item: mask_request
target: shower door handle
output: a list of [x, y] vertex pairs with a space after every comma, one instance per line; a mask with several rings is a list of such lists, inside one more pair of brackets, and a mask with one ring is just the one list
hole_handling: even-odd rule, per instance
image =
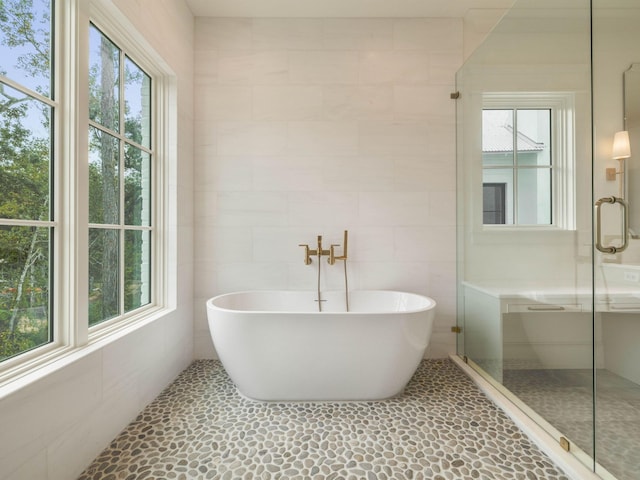
[[[628, 204], [624, 199], [614, 196], [599, 198], [595, 203], [595, 243], [598, 250], [603, 253], [613, 254], [623, 252], [628, 246], [629, 239], [628, 220]], [[610, 246], [606, 247], [602, 245], [601, 238], [601, 209], [603, 204], [614, 204], [619, 203], [621, 207], [622, 217], [622, 229], [623, 243], [619, 246]]]

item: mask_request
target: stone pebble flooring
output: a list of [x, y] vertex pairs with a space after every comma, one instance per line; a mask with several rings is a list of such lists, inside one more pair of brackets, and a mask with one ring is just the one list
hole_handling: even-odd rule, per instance
[[[594, 424], [593, 419], [593, 374], [592, 370], [568, 369], [505, 369], [502, 384], [587, 453], [593, 457]], [[597, 443], [595, 451], [596, 460], [619, 480], [640, 480], [640, 390], [640, 386], [613, 373], [599, 368], [596, 372], [597, 392], [595, 418], [595, 432]]]
[[423, 360], [402, 396], [377, 402], [260, 403], [241, 397], [218, 360], [195, 361], [111, 443], [80, 476], [79, 480], [208, 479], [345, 479], [381, 480], [394, 479], [464, 480], [469, 479], [564, 480], [568, 479], [517, 427], [503, 412], [494, 405], [451, 360]]

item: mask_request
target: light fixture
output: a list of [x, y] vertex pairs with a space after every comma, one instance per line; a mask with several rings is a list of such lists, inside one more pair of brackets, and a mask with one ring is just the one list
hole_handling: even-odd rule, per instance
[[614, 137], [613, 146], [613, 153], [612, 158], [618, 160], [629, 158], [631, 155], [630, 147], [630, 143], [628, 131], [624, 130], [615, 133]]
[[606, 179], [609, 181], [615, 180], [617, 175], [620, 175], [620, 196], [623, 197], [624, 179], [624, 160], [631, 157], [630, 141], [628, 131], [624, 130], [615, 133], [613, 143], [612, 154], [612, 158], [620, 162], [620, 166], [618, 170], [614, 168], [606, 168]]

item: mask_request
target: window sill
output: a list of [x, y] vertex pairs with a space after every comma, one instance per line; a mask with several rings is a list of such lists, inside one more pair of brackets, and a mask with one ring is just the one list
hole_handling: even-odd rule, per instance
[[38, 382], [55, 372], [60, 370], [100, 350], [137, 330], [157, 321], [165, 317], [176, 309], [175, 308], [161, 307], [146, 310], [143, 314], [133, 317], [128, 321], [121, 321], [112, 327], [102, 329], [99, 334], [93, 336], [86, 345], [75, 347], [66, 346], [54, 347], [47, 353], [37, 355], [32, 362], [21, 363], [0, 375], [0, 401], [20, 390]]
[[532, 232], [573, 232], [576, 230], [568, 229], [563, 227], [551, 225], [482, 225], [482, 232], [524, 232], [528, 234]]
[[535, 244], [539, 245], [544, 243], [552, 245], [555, 242], [562, 242], [573, 238], [578, 234], [578, 230], [570, 230], [557, 227], [533, 227], [529, 228], [517, 226], [511, 227], [486, 228], [486, 226], [480, 230], [472, 232], [470, 238], [471, 242], [476, 245], [483, 245], [487, 244], [498, 245], [508, 245], [513, 244], [515, 237], [519, 245]]

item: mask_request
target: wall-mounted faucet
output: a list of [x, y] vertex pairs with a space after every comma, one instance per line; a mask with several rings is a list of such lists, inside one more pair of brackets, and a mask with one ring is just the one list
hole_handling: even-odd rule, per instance
[[300, 244], [298, 245], [305, 248], [305, 264], [308, 265], [312, 263], [311, 256], [317, 256], [319, 261], [322, 255], [329, 256], [331, 251], [322, 249], [322, 236], [318, 234], [317, 239], [317, 246], [315, 250], [311, 250], [308, 244]]
[[347, 261], [348, 232], [346, 229], [344, 233], [343, 250], [342, 255], [336, 255], [335, 248], [341, 246], [338, 244], [331, 244], [329, 250], [324, 250], [322, 247], [322, 235], [317, 235], [317, 246], [315, 250], [311, 250], [308, 244], [299, 244], [299, 246], [304, 247], [305, 255], [304, 262], [306, 266], [312, 263], [312, 256], [317, 256], [318, 262], [318, 271], [317, 294], [318, 310], [322, 312], [322, 304], [325, 300], [321, 298], [320, 282], [321, 278], [321, 266], [320, 261], [322, 256], [329, 256], [328, 261], [329, 265], [334, 265], [337, 260], [344, 260], [345, 290], [345, 306], [347, 313], [349, 310], [349, 295], [347, 273]]
[[304, 262], [307, 266], [312, 263], [312, 256], [317, 256], [319, 262], [322, 256], [329, 256], [328, 263], [334, 265], [336, 260], [347, 260], [347, 239], [348, 233], [345, 229], [344, 234], [343, 253], [340, 257], [335, 254], [335, 247], [339, 247], [339, 244], [331, 244], [329, 250], [324, 250], [322, 247], [322, 235], [317, 235], [317, 245], [316, 249], [310, 249], [308, 244], [300, 244], [298, 245], [305, 248], [305, 257]]

